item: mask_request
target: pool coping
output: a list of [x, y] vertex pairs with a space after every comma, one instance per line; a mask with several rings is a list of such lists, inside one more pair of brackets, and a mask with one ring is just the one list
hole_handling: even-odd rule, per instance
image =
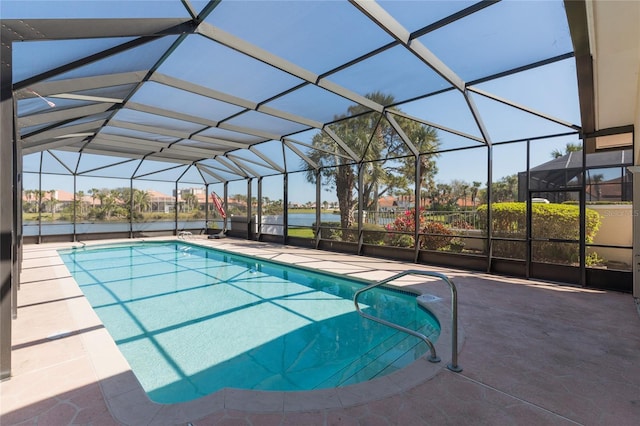
[[[107, 406], [114, 419], [124, 424], [169, 424], [184, 423], [224, 410], [240, 410], [252, 412], [291, 412], [350, 407], [382, 399], [402, 393], [431, 379], [445, 368], [451, 358], [451, 312], [448, 286], [433, 286], [426, 284], [411, 284], [404, 286], [392, 286], [404, 291], [427, 296], [418, 298], [418, 302], [435, 315], [441, 326], [440, 336], [434, 345], [441, 362], [433, 364], [426, 359], [426, 354], [403, 369], [376, 379], [343, 387], [305, 391], [265, 391], [225, 388], [209, 395], [191, 401], [173, 404], [162, 404], [151, 401], [135, 376], [126, 360], [85, 297], [74, 298], [69, 301], [71, 313], [79, 329], [94, 327], [93, 332], [81, 335], [83, 345], [95, 372]], [[75, 280], [66, 275], [70, 285], [63, 288], [67, 296], [83, 295]], [[464, 345], [464, 331], [458, 327], [458, 353]], [[211, 248], [217, 248], [206, 241], [190, 240], [189, 243]], [[301, 268], [336, 274], [323, 269], [297, 265]], [[149, 241], [175, 241], [171, 238], [149, 239]], [[103, 240], [86, 246], [106, 245]], [[410, 269], [427, 269], [416, 265]], [[235, 252], [226, 248], [222, 251]], [[127, 242], [144, 241], [139, 239]]]

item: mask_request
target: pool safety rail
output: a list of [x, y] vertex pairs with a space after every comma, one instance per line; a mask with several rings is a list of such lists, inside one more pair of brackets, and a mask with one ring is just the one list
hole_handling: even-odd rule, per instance
[[452, 344], [451, 357], [451, 362], [446, 367], [453, 372], [461, 372], [462, 368], [458, 365], [457, 360], [458, 351], [457, 348], [458, 343], [457, 338], [457, 291], [454, 283], [445, 275], [437, 272], [416, 270], [408, 270], [399, 273], [388, 278], [371, 284], [355, 292], [353, 299], [357, 312], [363, 317], [411, 335], [420, 339], [426, 343], [431, 353], [427, 359], [431, 362], [440, 362], [440, 358], [437, 356], [435, 348], [430, 339], [425, 335], [416, 331], [368, 314], [363, 312], [360, 308], [358, 301], [359, 296], [363, 293], [367, 291], [390, 282], [407, 275], [420, 275], [438, 278], [447, 283], [451, 291], [451, 311], [452, 315], [451, 328]]

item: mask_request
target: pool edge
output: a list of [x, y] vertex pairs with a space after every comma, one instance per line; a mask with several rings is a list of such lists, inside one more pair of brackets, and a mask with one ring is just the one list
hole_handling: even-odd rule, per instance
[[[151, 401], [133, 373], [128, 363], [105, 328], [101, 328], [81, 337], [97, 378], [106, 404], [113, 418], [124, 424], [168, 424], [185, 423], [196, 420], [226, 409], [254, 412], [291, 412], [351, 407], [399, 394], [427, 381], [444, 369], [451, 358], [451, 310], [446, 304], [449, 298], [445, 296], [418, 302], [432, 312], [441, 325], [440, 336], [434, 345], [442, 361], [438, 363], [430, 363], [424, 356], [399, 371], [369, 381], [343, 387], [308, 391], [261, 391], [227, 388], [195, 400], [173, 404], [162, 404]], [[75, 302], [72, 313], [79, 327], [102, 325], [86, 298], [82, 297]], [[433, 294], [434, 286], [426, 284], [408, 286], [402, 290], [418, 294]], [[464, 330], [458, 330], [458, 352], [462, 348], [464, 341]], [[211, 248], [222, 249], [193, 241], [189, 243]], [[328, 272], [322, 269], [302, 266], [306, 269]], [[76, 291], [80, 291], [76, 281], [72, 279]], [[442, 290], [449, 290], [442, 285]], [[441, 295], [446, 293], [436, 292]], [[227, 249], [231, 253], [237, 253]]]

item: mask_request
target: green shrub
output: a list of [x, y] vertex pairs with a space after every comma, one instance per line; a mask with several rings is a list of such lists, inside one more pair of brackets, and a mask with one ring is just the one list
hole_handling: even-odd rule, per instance
[[[544, 239], [548, 238], [578, 241], [580, 236], [579, 217], [579, 206], [567, 204], [551, 204], [533, 203], [532, 208], [532, 226], [534, 239]], [[523, 202], [492, 203], [492, 215], [493, 237], [526, 239], [526, 213], [527, 205]], [[537, 241], [532, 246], [532, 258], [537, 261], [548, 261], [566, 263], [573, 263], [577, 261], [578, 251], [578, 244]], [[524, 259], [526, 255], [526, 245], [517, 241], [504, 241], [493, 246], [493, 255], [499, 257], [515, 258]], [[597, 211], [586, 208], [586, 243], [592, 243], [601, 223], [600, 215]], [[486, 230], [487, 216], [487, 205], [478, 206], [478, 215], [480, 219], [482, 228]]]
[[368, 224], [363, 224], [363, 243], [367, 244], [376, 245], [382, 245], [385, 238], [385, 234], [386, 230], [384, 226], [374, 224], [370, 224], [366, 223]]
[[414, 237], [406, 234], [391, 233], [393, 234], [387, 234], [384, 240], [384, 244], [389, 246], [402, 247], [414, 247]]
[[465, 245], [465, 241], [459, 237], [455, 237], [450, 240], [449, 246], [449, 250], [453, 252], [460, 252], [464, 249]]
[[457, 219], [451, 222], [451, 228], [452, 228], [460, 230], [467, 230], [474, 229], [473, 225], [463, 219]]
[[[363, 244], [379, 245], [382, 244], [385, 237], [385, 233], [386, 229], [382, 226], [365, 223], [362, 228], [363, 232]], [[357, 225], [344, 230], [336, 236], [341, 236], [342, 241], [351, 242], [358, 242], [358, 231]], [[338, 233], [341, 231], [336, 230]]]
[[421, 247], [430, 250], [437, 250], [448, 246], [453, 238], [451, 230], [441, 223], [432, 221], [427, 221], [424, 227], [420, 232], [424, 234], [432, 234], [430, 235], [421, 235], [420, 241]]
[[[397, 215], [393, 223], [387, 225], [385, 228], [388, 232], [384, 240], [384, 244], [388, 246], [405, 247], [414, 247], [415, 217], [415, 209], [409, 209]], [[423, 213], [424, 209], [420, 208], [419, 225], [421, 228], [425, 223], [425, 217]], [[404, 232], [402, 233], [397, 233], [392, 231]]]
[[590, 252], [592, 253], [587, 253], [585, 260], [585, 264], [587, 267], [602, 266], [606, 264], [606, 259], [602, 258], [595, 252]]
[[[340, 222], [320, 222], [320, 238], [328, 240], [340, 240], [342, 237], [342, 232], [340, 228], [341, 224]], [[317, 235], [315, 229], [316, 223], [311, 224], [314, 231], [314, 239]]]

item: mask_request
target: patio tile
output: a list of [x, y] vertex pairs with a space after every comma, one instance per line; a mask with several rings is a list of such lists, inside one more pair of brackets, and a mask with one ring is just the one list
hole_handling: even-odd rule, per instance
[[[385, 277], [404, 269], [424, 269], [448, 272], [459, 288], [460, 358], [463, 373], [453, 373], [440, 366], [432, 373], [426, 373], [430, 363], [423, 359], [401, 371], [366, 384], [309, 393], [254, 392], [228, 389], [186, 404], [160, 405], [149, 401], [123, 357], [63, 266], [57, 265], [54, 248], [68, 245], [25, 246], [25, 278], [19, 294], [19, 316], [13, 327], [13, 378], [0, 384], [1, 424], [80, 424], [107, 425], [121, 424], [266, 425], [420, 425], [424, 424], [455, 425], [538, 424], [635, 425], [640, 417], [640, 317], [632, 296], [491, 275], [267, 244], [231, 239], [220, 241], [202, 239], [203, 244], [307, 264], [310, 258], [314, 267], [370, 278]], [[441, 305], [447, 307], [448, 288], [444, 285], [420, 283], [420, 279], [408, 277], [393, 284], [423, 289], [442, 298]], [[444, 329], [438, 347], [450, 345]]]

